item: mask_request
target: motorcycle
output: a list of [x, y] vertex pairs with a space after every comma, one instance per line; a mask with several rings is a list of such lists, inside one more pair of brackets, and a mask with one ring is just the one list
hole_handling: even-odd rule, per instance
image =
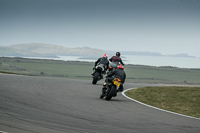
[[103, 79], [103, 74], [105, 73], [103, 73], [105, 69], [103, 64], [101, 64], [97, 65], [94, 69], [94, 71], [95, 71], [93, 75], [93, 79], [92, 83], [94, 84], [98, 83], [96, 82], [100, 80]]
[[111, 62], [109, 65], [108, 71], [115, 71], [113, 70], [117, 69], [117, 67], [119, 64], [115, 62]]
[[121, 84], [122, 86], [121, 80], [117, 78], [114, 78], [114, 79], [111, 84], [110, 82], [108, 85], [108, 87], [106, 87], [106, 83], [104, 83], [104, 87], [102, 89], [102, 95], [101, 93], [100, 97], [102, 100], [104, 96], [105, 98], [105, 100], [110, 100], [111, 98], [116, 96], [117, 94], [118, 91], [119, 93], [119, 88]]

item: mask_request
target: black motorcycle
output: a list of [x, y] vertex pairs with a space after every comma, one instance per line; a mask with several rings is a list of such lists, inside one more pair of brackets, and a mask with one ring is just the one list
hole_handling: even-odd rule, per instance
[[96, 82], [100, 80], [103, 79], [103, 77], [105, 69], [103, 64], [100, 64], [98, 65], [94, 68], [93, 79], [92, 83], [94, 84], [98, 83]]
[[111, 82], [113, 83], [109, 83], [108, 87], [106, 87], [106, 83], [104, 83], [104, 87], [102, 89], [102, 94], [100, 96], [101, 99], [105, 97], [105, 100], [110, 100], [111, 98], [116, 96], [117, 94], [118, 91], [119, 93], [119, 88], [121, 84], [122, 86], [121, 80], [117, 78], [116, 78]]

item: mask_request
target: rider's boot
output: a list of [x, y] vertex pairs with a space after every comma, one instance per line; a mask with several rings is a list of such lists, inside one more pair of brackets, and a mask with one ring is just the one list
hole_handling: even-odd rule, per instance
[[106, 85], [106, 83], [104, 83], [102, 90], [102, 94], [100, 96], [101, 99], [105, 96], [107, 88]]
[[114, 92], [116, 93], [112, 96], [115, 97], [117, 96], [117, 92]]
[[119, 90], [118, 88], [118, 92], [122, 92], [123, 90], [123, 85], [120, 85]]
[[91, 75], [94, 76], [95, 71], [93, 71]]
[[103, 87], [102, 90], [102, 94], [100, 96], [101, 100], [106, 94], [106, 89], [108, 89]]
[[95, 67], [93, 67], [93, 71], [91, 75], [94, 76], [95, 71]]

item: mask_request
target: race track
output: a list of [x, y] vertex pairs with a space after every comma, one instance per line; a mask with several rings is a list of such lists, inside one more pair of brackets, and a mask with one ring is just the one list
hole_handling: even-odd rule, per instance
[[[150, 108], [130, 100], [125, 97], [120, 93], [110, 101], [103, 100], [99, 98], [103, 81], [98, 82], [97, 85], [93, 85], [90, 80], [77, 80], [61, 78], [54, 78], [12, 75], [0, 74], [0, 132], [3, 131], [9, 133], [196, 133], [200, 132], [200, 120], [177, 115]], [[125, 89], [141, 87], [148, 85], [143, 84], [125, 83]]]

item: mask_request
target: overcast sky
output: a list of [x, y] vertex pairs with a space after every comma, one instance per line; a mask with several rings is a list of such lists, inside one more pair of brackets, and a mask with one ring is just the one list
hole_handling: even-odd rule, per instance
[[0, 0], [0, 46], [6, 46], [14, 44], [31, 43], [44, 43], [69, 47], [86, 47], [97, 48], [105, 50], [113, 50], [120, 51], [124, 50], [133, 51], [141, 51], [158, 52], [164, 54], [170, 54], [187, 53], [187, 54], [200, 57], [200, 0]]

